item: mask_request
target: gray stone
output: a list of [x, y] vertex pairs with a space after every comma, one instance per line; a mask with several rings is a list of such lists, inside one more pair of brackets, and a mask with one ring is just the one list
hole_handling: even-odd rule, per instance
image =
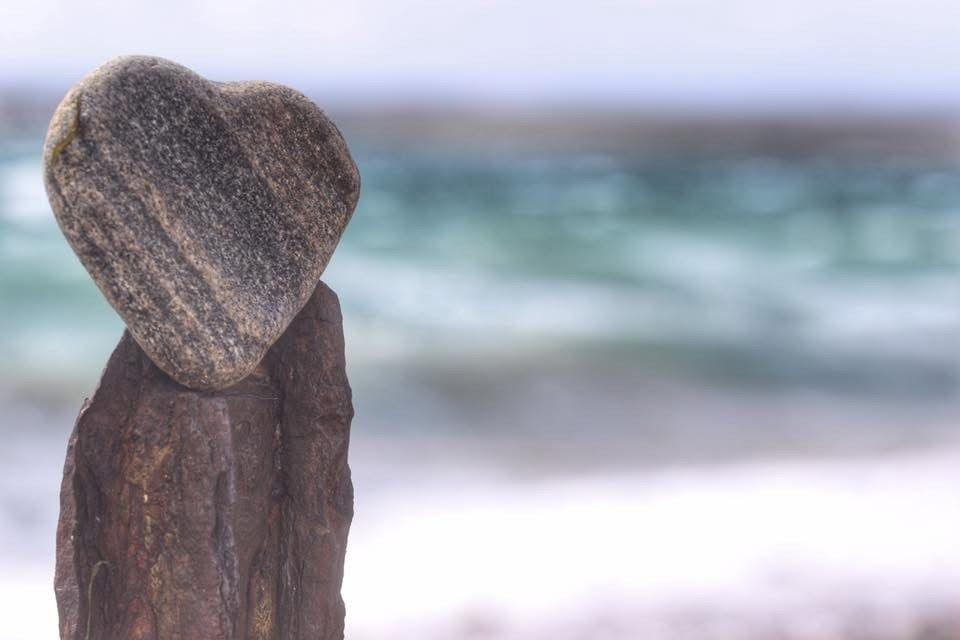
[[263, 82], [219, 83], [208, 81], [184, 67], [158, 57], [118, 57], [93, 72], [69, 91], [52, 118], [44, 148], [45, 183], [59, 226], [102, 292], [125, 322], [133, 338], [161, 369], [183, 385], [199, 389], [219, 389], [241, 380], [252, 371], [310, 297], [356, 206], [360, 185], [359, 172], [337, 127], [309, 100], [291, 88]]

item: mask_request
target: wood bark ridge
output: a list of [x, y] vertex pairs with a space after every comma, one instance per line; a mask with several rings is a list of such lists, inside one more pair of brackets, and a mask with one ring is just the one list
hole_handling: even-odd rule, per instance
[[345, 368], [341, 314], [336, 295], [321, 282], [308, 303], [253, 373], [231, 388], [215, 392], [196, 391], [179, 385], [157, 368], [126, 332], [110, 359], [95, 394], [82, 407], [69, 444], [62, 485], [55, 585], [62, 640], [338, 640], [343, 637], [344, 607], [340, 592], [348, 530], [353, 515], [353, 495], [347, 458], [352, 404]]

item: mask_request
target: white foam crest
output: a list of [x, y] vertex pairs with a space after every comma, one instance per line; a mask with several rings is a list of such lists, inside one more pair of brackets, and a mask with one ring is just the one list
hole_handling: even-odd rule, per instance
[[706, 606], [757, 619], [786, 621], [854, 614], [864, 608], [895, 616], [907, 609], [960, 596], [960, 513], [954, 500], [960, 476], [960, 455], [953, 453], [856, 462], [772, 464], [513, 485], [468, 486], [434, 483], [434, 490], [396, 491], [359, 511], [349, 550], [344, 591], [349, 607], [349, 628], [356, 637], [414, 638], [426, 629], [441, 629], [481, 611], [511, 629], [528, 629], [610, 608], [668, 626], [674, 612]]
[[0, 215], [18, 222], [32, 224], [53, 224], [53, 216], [48, 203], [43, 181], [39, 157], [30, 156], [14, 161], [0, 163]]
[[763, 336], [843, 353], [942, 360], [945, 355], [940, 348], [930, 349], [933, 335], [944, 339], [960, 334], [960, 314], [948, 293], [955, 289], [944, 276], [911, 277], [910, 286], [848, 278], [826, 278], [797, 271], [761, 256], [753, 261], [735, 252], [710, 251], [699, 245], [674, 257], [685, 265], [681, 267], [658, 255], [647, 258], [661, 268], [660, 275], [671, 284], [667, 289], [593, 280], [568, 280], [492, 274], [445, 265], [433, 265], [340, 253], [324, 278], [341, 293], [347, 307], [360, 312], [359, 322], [391, 322], [410, 328], [496, 333], [520, 338], [613, 339], [750, 345]]
[[494, 330], [513, 333], [568, 337], [614, 336], [632, 333], [642, 327], [649, 333], [670, 332], [676, 325], [670, 306], [649, 292], [616, 284], [579, 282], [493, 275], [447, 267], [432, 268], [407, 261], [402, 262], [354, 256], [346, 254], [339, 255], [324, 279], [341, 293], [345, 303], [367, 314], [428, 328], [477, 331]]

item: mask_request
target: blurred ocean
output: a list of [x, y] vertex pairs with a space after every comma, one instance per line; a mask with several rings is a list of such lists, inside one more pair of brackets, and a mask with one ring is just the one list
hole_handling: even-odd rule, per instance
[[[942, 155], [902, 153], [771, 153], [746, 146], [724, 153], [628, 144], [606, 151], [576, 140], [559, 148], [469, 144], [420, 145], [388, 143], [345, 128], [365, 180], [360, 205], [324, 277], [341, 298], [356, 407], [353, 454], [358, 506], [347, 570], [348, 627], [356, 638], [900, 638], [925, 637], [915, 630], [956, 624], [960, 513], [953, 504], [960, 451], [960, 163]], [[55, 637], [49, 580], [58, 477], [67, 431], [123, 328], [61, 236], [47, 204], [40, 173], [39, 130], [0, 138], [0, 430], [8, 445], [1, 450], [0, 572], [23, 579], [0, 580], [0, 599], [24, 611], [0, 638]]]
[[[960, 340], [957, 273], [960, 266], [960, 171], [957, 167], [897, 159], [844, 157], [795, 158], [499, 153], [408, 150], [379, 152], [362, 146], [357, 152], [365, 182], [361, 204], [324, 278], [340, 295], [347, 315], [352, 361], [484, 358], [491, 350], [511, 364], [553, 356], [617, 361], [753, 386], [794, 385], [858, 392], [929, 394], [955, 393], [960, 381], [960, 365], [949, 346]], [[35, 381], [44, 386], [77, 381], [88, 387], [121, 328], [59, 233], [42, 189], [37, 137], [24, 141], [5, 140], [0, 147], [0, 372], [8, 383]]]

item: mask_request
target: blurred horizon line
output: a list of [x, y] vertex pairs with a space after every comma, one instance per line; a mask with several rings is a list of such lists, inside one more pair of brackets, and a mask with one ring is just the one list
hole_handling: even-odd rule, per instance
[[[906, 154], [954, 161], [960, 158], [960, 104], [897, 105], [847, 101], [740, 107], [687, 103], [639, 102], [545, 101], [470, 100], [453, 97], [409, 99], [395, 97], [381, 100], [340, 93], [320, 97], [319, 90], [299, 88], [332, 116], [348, 136], [384, 149], [422, 145], [429, 150], [454, 145], [460, 150], [480, 148], [602, 152], [630, 152], [753, 153], [779, 155], [802, 155], [827, 152], [863, 154]], [[53, 110], [68, 88], [7, 87], [0, 81], [0, 131], [34, 135], [44, 129]]]

